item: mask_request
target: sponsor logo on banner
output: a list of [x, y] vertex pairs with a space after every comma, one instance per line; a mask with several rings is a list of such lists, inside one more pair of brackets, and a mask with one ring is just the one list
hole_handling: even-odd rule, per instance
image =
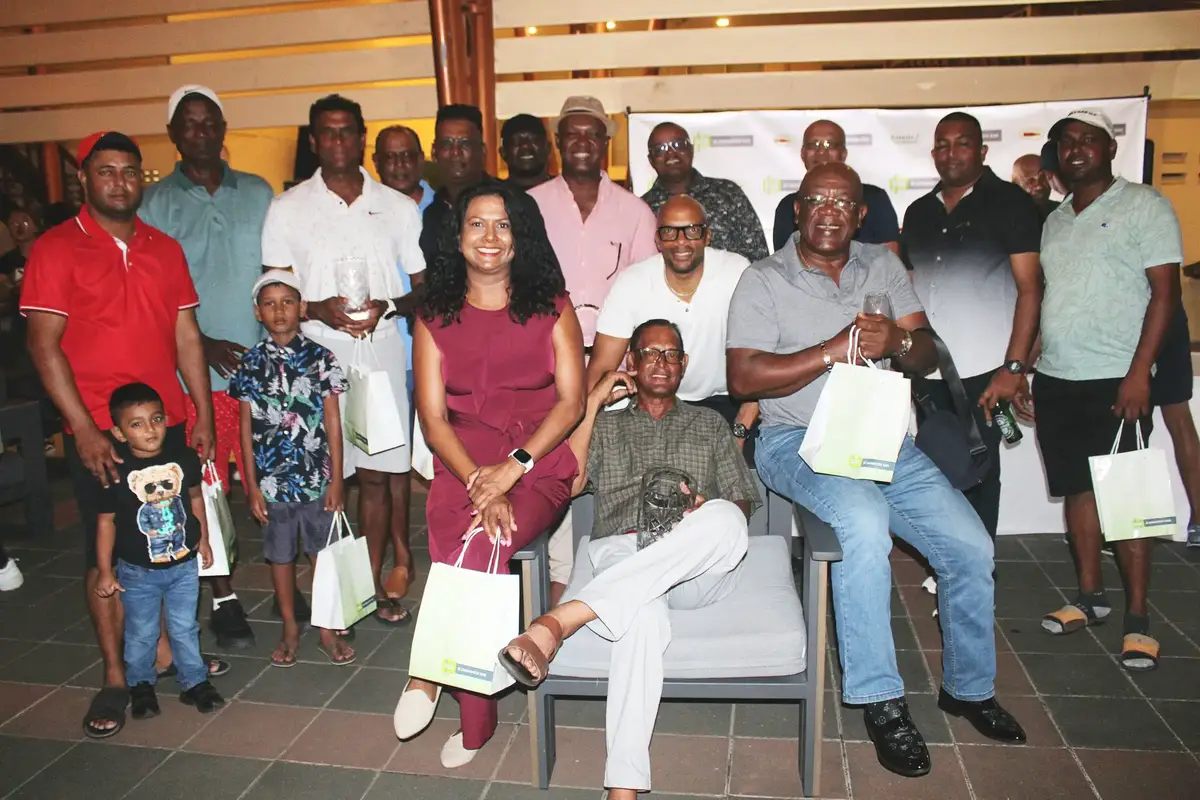
[[919, 133], [894, 133], [890, 136], [892, 143], [902, 145], [914, 145], [919, 143], [920, 137]]
[[1126, 123], [1114, 123], [1114, 136], [1119, 137], [1126, 135]]
[[850, 134], [845, 136], [845, 143], [847, 147], [858, 146], [871, 146], [873, 142], [872, 134], [868, 133]]
[[982, 132], [982, 142], [999, 142], [1003, 139], [1001, 130], [997, 129], [984, 129]]
[[1038, 139], [1042, 138], [1043, 134], [1040, 130], [1027, 129], [1027, 130], [1022, 131], [1021, 136], [1026, 139]]
[[935, 187], [940, 180], [935, 177], [910, 177], [897, 175], [888, 180], [889, 190], [894, 194], [898, 194], [905, 191], [916, 191], [914, 190], [926, 191]]
[[749, 147], [754, 147], [754, 136], [749, 134], [741, 135], [713, 135], [701, 133], [697, 135], [693, 141], [694, 148], [698, 150], [710, 148]]
[[791, 138], [785, 135], [781, 135], [774, 138], [774, 143], [778, 145], [789, 146], [792, 142]]
[[802, 183], [801, 179], [783, 179], [775, 177], [768, 177], [763, 179], [763, 190], [765, 194], [784, 193], [789, 193], [797, 191]]

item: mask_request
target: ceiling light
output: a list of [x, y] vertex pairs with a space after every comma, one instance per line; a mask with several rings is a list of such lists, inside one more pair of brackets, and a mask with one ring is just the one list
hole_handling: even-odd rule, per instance
[[606, 29], [610, 31], [614, 30], [617, 26], [617, 22], [610, 20], [605, 23]]
[[715, 23], [717, 27], [724, 28], [729, 26], [730, 22], [731, 21], [727, 18], [722, 17], [717, 19]]
[[526, 35], [535, 35], [539, 32], [536, 26], [530, 26], [525, 29]]

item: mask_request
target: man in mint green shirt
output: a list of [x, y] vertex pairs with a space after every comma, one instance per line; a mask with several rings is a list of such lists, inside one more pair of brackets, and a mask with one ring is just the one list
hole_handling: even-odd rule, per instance
[[[1057, 142], [1060, 172], [1071, 194], [1045, 219], [1040, 257], [1046, 282], [1041, 317], [1043, 350], [1033, 387], [1038, 439], [1051, 495], [1065, 498], [1066, 525], [1077, 568], [1079, 594], [1074, 602], [1045, 616], [1041, 626], [1052, 635], [1064, 635], [1102, 621], [1112, 610], [1103, 589], [1100, 557], [1103, 540], [1088, 458], [1108, 453], [1120, 430], [1119, 451], [1134, 450], [1136, 426], [1149, 438], [1152, 370], [1180, 301], [1181, 231], [1171, 204], [1156, 189], [1113, 176], [1112, 163], [1117, 147], [1114, 125], [1102, 111], [1084, 109], [1072, 112], [1051, 129], [1051, 139]], [[1160, 644], [1150, 636], [1147, 597], [1151, 557], [1150, 539], [1119, 541], [1114, 545], [1124, 583], [1126, 603], [1121, 663], [1128, 671], [1150, 670], [1157, 666]]]
[[[242, 354], [263, 337], [251, 305], [247, 300], [262, 270], [261, 231], [274, 191], [262, 177], [232, 169], [222, 158], [226, 125], [219, 97], [208, 87], [190, 85], [177, 89], [168, 102], [168, 133], [181, 157], [173, 172], [147, 189], [139, 213], [143, 221], [176, 239], [183, 247], [200, 302], [196, 313], [210, 370], [216, 435], [215, 462], [226, 488], [230, 485], [227, 468], [232, 454], [241, 471], [243, 455], [240, 448], [238, 403], [227, 395], [226, 388]], [[228, 577], [213, 578], [214, 608], [210, 624], [221, 648], [252, 647], [255, 638]], [[194, 406], [189, 402], [188, 436], [194, 423]]]

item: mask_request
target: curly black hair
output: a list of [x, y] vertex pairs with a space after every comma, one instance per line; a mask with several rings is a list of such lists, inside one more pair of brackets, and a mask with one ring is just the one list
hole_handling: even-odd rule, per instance
[[438, 252], [426, 272], [425, 293], [420, 315], [427, 323], [439, 318], [443, 327], [459, 321], [467, 292], [467, 266], [459, 244], [461, 228], [471, 201], [479, 197], [497, 196], [502, 200], [509, 218], [514, 245], [514, 256], [511, 264], [509, 317], [521, 325], [536, 315], [556, 315], [555, 301], [565, 294], [565, 281], [556, 255], [549, 241], [542, 216], [534, 200], [525, 193], [498, 182], [488, 182], [463, 192], [438, 235]]

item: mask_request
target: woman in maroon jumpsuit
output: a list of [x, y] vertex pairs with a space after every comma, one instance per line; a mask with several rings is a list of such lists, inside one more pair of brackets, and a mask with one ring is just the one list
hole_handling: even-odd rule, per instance
[[[436, 458], [427, 504], [430, 555], [434, 562], [455, 563], [466, 532], [478, 525], [501, 540], [501, 570], [507, 573], [509, 557], [555, 523], [567, 507], [578, 465], [565, 440], [582, 415], [585, 392], [582, 334], [537, 207], [522, 193], [493, 184], [467, 191], [457, 204], [457, 237], [446, 242], [428, 270], [424, 305], [414, 331], [414, 367], [416, 406], [425, 438]], [[457, 690], [462, 728], [442, 747], [442, 765], [452, 767], [467, 764], [494, 733], [498, 721], [495, 699]], [[441, 687], [412, 678], [395, 712], [396, 733], [403, 739], [415, 736], [431, 722]], [[480, 535], [468, 550], [462, 566], [484, 571], [493, 548]]]

